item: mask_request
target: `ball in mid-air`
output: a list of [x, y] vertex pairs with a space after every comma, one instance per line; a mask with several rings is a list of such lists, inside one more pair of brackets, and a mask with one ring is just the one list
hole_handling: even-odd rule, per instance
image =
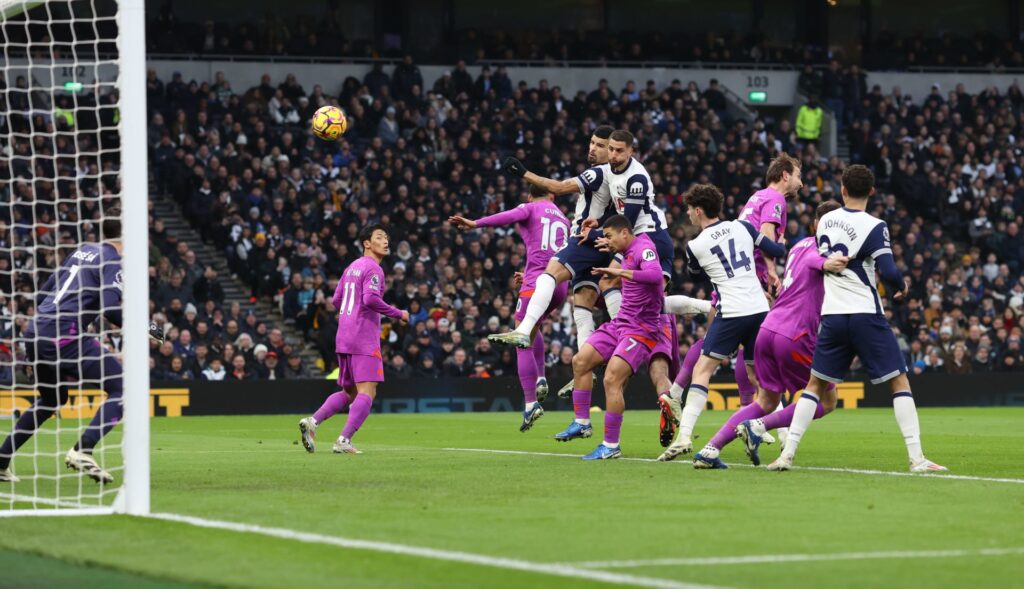
[[334, 141], [340, 138], [347, 130], [347, 118], [344, 113], [339, 107], [333, 106], [324, 106], [317, 110], [314, 114], [311, 120], [311, 125], [313, 133], [320, 138], [329, 141]]

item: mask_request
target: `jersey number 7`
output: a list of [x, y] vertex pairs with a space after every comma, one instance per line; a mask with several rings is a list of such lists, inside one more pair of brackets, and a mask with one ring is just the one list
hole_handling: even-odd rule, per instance
[[735, 269], [742, 268], [746, 271], [750, 271], [751, 262], [746, 253], [741, 251], [738, 259], [734, 239], [731, 239], [727, 242], [729, 250], [729, 258], [727, 259], [721, 247], [717, 245], [709, 250], [718, 257], [729, 279], [735, 277]]

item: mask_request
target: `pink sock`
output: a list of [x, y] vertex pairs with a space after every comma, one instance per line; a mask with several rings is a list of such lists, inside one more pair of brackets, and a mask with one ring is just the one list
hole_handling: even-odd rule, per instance
[[348, 418], [342, 432], [342, 437], [350, 440], [363, 424], [370, 413], [372, 406], [373, 400], [369, 395], [360, 393], [352, 403], [350, 409]]
[[572, 395], [574, 410], [576, 419], [590, 419], [591, 390], [586, 390], [574, 389]]
[[322, 423], [334, 415], [342, 412], [349, 403], [350, 399], [347, 393], [343, 391], [338, 391], [329, 396], [313, 416], [318, 425]]
[[734, 375], [737, 383], [740, 400], [740, 406], [745, 407], [752, 403], [756, 389], [749, 379], [746, 368], [744, 356], [745, 350], [741, 348], [737, 354], [736, 361], [734, 368]]
[[[767, 430], [790, 427], [796, 408], [796, 403], [794, 402], [785, 407], [782, 411], [774, 412], [762, 418], [762, 422]], [[825, 414], [822, 406], [819, 402], [816, 407], [813, 419], [819, 419]]]
[[516, 349], [517, 356], [518, 376], [524, 395], [524, 399], [525, 403], [537, 402], [536, 392], [537, 368], [533, 349]]
[[537, 375], [543, 377], [545, 374], [545, 346], [542, 334], [538, 331], [535, 337], [534, 344], [532, 349], [537, 369]]
[[684, 358], [679, 371], [673, 382], [685, 390], [689, 386], [693, 368], [694, 368], [701, 354], [701, 349], [703, 345], [703, 337], [694, 343], [688, 350]]
[[742, 421], [763, 417], [765, 414], [759, 403], [752, 403], [734, 413], [709, 442], [710, 445], [721, 450], [726, 445], [736, 438], [735, 429]]
[[604, 440], [605, 444], [618, 444], [620, 439], [620, 435], [623, 418], [623, 414], [620, 413], [606, 412], [604, 426]]

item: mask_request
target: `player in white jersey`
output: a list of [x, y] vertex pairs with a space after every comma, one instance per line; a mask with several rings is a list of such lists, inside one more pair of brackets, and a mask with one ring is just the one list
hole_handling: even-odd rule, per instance
[[[782, 245], [771, 240], [745, 221], [723, 221], [719, 219], [724, 198], [718, 187], [698, 183], [686, 193], [685, 200], [690, 221], [701, 228], [701, 233], [687, 244], [688, 268], [693, 275], [707, 274], [719, 296], [716, 317], [705, 336], [701, 356], [694, 368], [675, 440], [658, 459], [664, 462], [692, 451], [692, 431], [707, 402], [709, 380], [721, 361], [732, 357], [740, 346], [752, 351], [761, 324], [769, 309], [768, 301], [757, 277], [754, 263], [755, 247], [774, 259], [786, 254]], [[746, 358], [748, 377], [756, 383], [752, 368], [753, 353]]]
[[[561, 181], [543, 177], [527, 170], [519, 159], [509, 157], [503, 162], [505, 171], [556, 195], [579, 193], [568, 245], [551, 259], [538, 281], [523, 318], [516, 330], [491, 337], [492, 341], [514, 345], [523, 348], [529, 344], [528, 335], [543, 315], [558, 285], [572, 280], [574, 318], [577, 328], [577, 339], [580, 347], [595, 329], [593, 313], [601, 286], [591, 273], [593, 267], [609, 267], [612, 256], [595, 248], [592, 242], [583, 242], [580, 234], [586, 234], [591, 226], [598, 226], [615, 213], [611, 207], [607, 179], [601, 167], [608, 161], [608, 143], [614, 128], [603, 124], [596, 128], [591, 138], [588, 159], [590, 167], [578, 176]], [[621, 303], [621, 292], [616, 288], [602, 292], [608, 312], [614, 317]]]
[[873, 384], [889, 382], [893, 396], [894, 412], [908, 451], [911, 472], [922, 473], [948, 470], [924, 457], [921, 445], [919, 422], [902, 353], [885, 315], [876, 285], [876, 269], [898, 302], [906, 297], [909, 287], [894, 263], [887, 224], [866, 212], [869, 199], [874, 192], [874, 175], [863, 165], [851, 165], [842, 174], [842, 194], [845, 206], [824, 216], [818, 224], [817, 245], [821, 254], [827, 256], [838, 254], [850, 257], [846, 270], [837, 274], [829, 273], [824, 276], [825, 293], [818, 339], [814, 354], [810, 379], [797, 404], [789, 434], [781, 455], [767, 469], [782, 471], [790, 469], [801, 438], [812, 420], [819, 401], [834, 402], [835, 391], [828, 388], [831, 383], [841, 383], [855, 355], [859, 356]]

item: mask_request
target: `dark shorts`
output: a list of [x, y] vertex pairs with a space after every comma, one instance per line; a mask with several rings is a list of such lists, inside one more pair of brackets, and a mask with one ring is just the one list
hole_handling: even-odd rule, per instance
[[[751, 352], [755, 350], [755, 344], [761, 325], [768, 312], [763, 312], [757, 314], [739, 317], [716, 317], [705, 335], [701, 354], [721, 360], [731, 358], [737, 351], [740, 346]], [[748, 365], [754, 363], [754, 353], [745, 353], [745, 361]]]
[[842, 382], [854, 357], [858, 356], [873, 384], [884, 383], [908, 371], [905, 360], [889, 324], [883, 315], [863, 313], [846, 315], [826, 315], [822, 317], [811, 372], [820, 379], [834, 383]]
[[114, 354], [107, 352], [97, 338], [88, 336], [73, 337], [56, 340], [35, 335], [37, 339], [30, 341], [26, 347], [27, 359], [35, 365], [36, 378], [38, 386], [53, 386], [69, 380], [78, 381], [77, 385], [82, 388], [97, 387], [103, 389], [109, 397], [120, 397], [123, 390], [122, 366]]
[[599, 291], [598, 283], [599, 277], [592, 274], [591, 270], [596, 267], [608, 267], [612, 259], [611, 254], [599, 251], [590, 244], [578, 244], [578, 236], [572, 236], [566, 246], [552, 257], [568, 269], [571, 275], [572, 293], [583, 287], [589, 287]]

